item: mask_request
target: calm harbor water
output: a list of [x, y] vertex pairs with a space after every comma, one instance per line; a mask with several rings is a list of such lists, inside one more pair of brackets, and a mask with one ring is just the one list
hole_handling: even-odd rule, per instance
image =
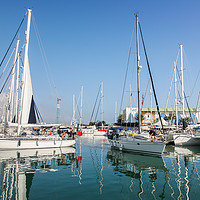
[[168, 146], [165, 151], [162, 157], [147, 156], [130, 153], [123, 153], [119, 151], [110, 149], [107, 138], [102, 136], [84, 136], [77, 139], [76, 148], [50, 149], [43, 150], [13, 151], [0, 151], [0, 199], [67, 199], [110, 199], [197, 199], [200, 194], [200, 147], [187, 148]]

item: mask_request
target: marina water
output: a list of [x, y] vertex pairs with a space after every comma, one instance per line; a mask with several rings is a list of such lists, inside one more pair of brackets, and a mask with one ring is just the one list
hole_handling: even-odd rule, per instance
[[159, 157], [127, 153], [111, 149], [110, 148], [107, 138], [103, 136], [87, 136], [77, 137], [77, 143], [75, 148], [71, 147], [60, 149], [26, 150], [18, 151], [0, 151], [0, 195], [0, 199], [81, 199], [92, 199], [164, 199], [197, 199], [200, 194], [200, 147], [181, 147], [167, 146], [163, 155]]

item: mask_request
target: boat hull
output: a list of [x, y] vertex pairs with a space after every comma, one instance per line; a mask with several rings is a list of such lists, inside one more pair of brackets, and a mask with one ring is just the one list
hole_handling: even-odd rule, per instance
[[174, 144], [178, 146], [200, 146], [200, 136], [198, 135], [199, 136], [195, 135], [187, 135], [184, 134], [180, 135], [175, 135], [173, 136], [174, 140]]
[[107, 130], [95, 130], [94, 132], [94, 136], [106, 136], [107, 134]]
[[132, 141], [126, 140], [110, 140], [111, 147], [114, 148], [118, 149], [122, 151], [129, 151], [146, 154], [150, 154], [161, 155], [163, 152], [165, 148], [165, 143], [163, 142], [158, 142], [144, 141], [136, 140]]
[[47, 140], [27, 139], [6, 139], [2, 138], [4, 139], [0, 139], [0, 150], [18, 149], [35, 149], [52, 148], [56, 148], [69, 147], [75, 145], [75, 140]]

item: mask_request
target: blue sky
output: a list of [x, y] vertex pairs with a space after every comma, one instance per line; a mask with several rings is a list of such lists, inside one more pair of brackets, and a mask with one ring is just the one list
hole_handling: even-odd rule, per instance
[[[115, 102], [118, 102], [118, 113], [121, 102], [121, 98], [127, 62], [131, 34], [135, 25], [135, 20], [134, 13], [138, 13], [146, 46], [160, 107], [164, 107], [166, 102], [173, 71], [173, 63], [175, 60], [178, 52], [179, 44], [183, 44], [184, 52], [184, 64], [185, 88], [186, 94], [189, 98], [190, 107], [196, 107], [200, 81], [198, 75], [200, 69], [199, 65], [200, 23], [199, 1], [173, 0], [164, 1], [158, 0], [75, 0], [72, 1], [66, 0], [59, 1], [55, 0], [22, 0], [18, 1], [12, 0], [8, 0], [1, 3], [0, 12], [0, 42], [1, 46], [0, 51], [0, 59], [1, 61], [28, 7], [32, 9], [32, 21], [35, 20], [45, 52], [48, 64], [44, 65], [33, 24], [31, 26], [31, 30], [29, 56], [33, 87], [37, 104], [43, 117], [46, 122], [56, 122], [56, 97], [61, 98], [61, 121], [65, 123], [70, 123], [72, 116], [72, 97], [74, 93], [78, 99], [82, 84], [84, 88], [83, 101], [83, 122], [88, 123], [90, 118], [101, 80], [104, 84], [104, 120], [109, 123], [114, 122]], [[136, 89], [135, 36], [132, 43], [132, 51], [127, 80], [124, 99], [123, 108], [129, 105], [129, 86], [130, 82], [134, 91]], [[142, 46], [140, 45], [142, 71], [141, 72], [141, 90], [143, 94], [146, 90], [149, 79], [145, 62]], [[149, 94], [147, 94], [145, 100], [144, 107], [149, 107]], [[171, 96], [168, 108], [173, 106], [173, 95]]]

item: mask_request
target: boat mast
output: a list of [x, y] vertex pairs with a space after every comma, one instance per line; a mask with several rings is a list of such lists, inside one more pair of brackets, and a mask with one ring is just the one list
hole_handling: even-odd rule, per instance
[[176, 130], [178, 130], [178, 117], [177, 102], [177, 89], [178, 91], [177, 85], [176, 70], [176, 62], [174, 62], [174, 70], [175, 84], [175, 106], [176, 116], [175, 114], [176, 118]]
[[15, 122], [18, 122], [19, 112], [18, 114], [19, 110], [18, 101], [19, 85], [19, 75], [20, 77], [19, 72], [19, 54], [18, 52], [17, 63], [17, 70], [16, 83], [16, 87], [15, 102], [15, 113], [16, 119], [15, 117]]
[[15, 75], [16, 64], [18, 51], [19, 44], [19, 40], [17, 40], [17, 44], [16, 45], [14, 58], [12, 71], [11, 84], [10, 89], [9, 102], [9, 106], [10, 108], [8, 116], [9, 116], [9, 120], [7, 121], [12, 122], [13, 118], [13, 112], [14, 96], [14, 91]]
[[101, 121], [103, 127], [103, 80], [101, 83]]
[[115, 123], [117, 123], [117, 100], [115, 103]]
[[[198, 100], [197, 100], [196, 113], [195, 115], [198, 121], [199, 118], [199, 114], [198, 110], [200, 98], [200, 91], [199, 93]], [[197, 115], [197, 111], [198, 113], [198, 118]]]
[[150, 97], [151, 111], [151, 119], [150, 117], [151, 128], [154, 126], [152, 125], [153, 123], [152, 108], [152, 82], [150, 85]]
[[136, 40], [137, 38], [136, 42], [137, 58], [137, 80], [138, 96], [138, 125], [139, 135], [141, 132], [141, 118], [140, 111], [141, 113], [140, 108], [140, 83], [139, 74], [141, 66], [140, 68], [139, 63], [140, 59], [139, 52], [139, 44], [138, 40], [139, 42], [138, 31], [138, 16], [139, 15], [135, 14], [136, 20]]
[[132, 124], [132, 103], [131, 99], [132, 97], [132, 93], [131, 84], [129, 85], [130, 91], [130, 115], [131, 113], [130, 117], [131, 115], [130, 121]]
[[73, 125], [75, 126], [75, 109], [76, 111], [75, 106], [75, 95], [73, 93], [73, 111], [72, 124]]
[[81, 88], [81, 104], [80, 117], [80, 127], [82, 123], [82, 107], [83, 93], [83, 85]]
[[[27, 71], [30, 70], [28, 65], [29, 65], [28, 55], [29, 41], [30, 32], [31, 14], [32, 10], [30, 9], [28, 9], [27, 26], [27, 28], [25, 32], [26, 36], [25, 44], [24, 61], [23, 71], [22, 82], [21, 102], [21, 104], [20, 122], [19, 122], [20, 124], [24, 123], [28, 123], [27, 118], [26, 118], [28, 114], [27, 114], [29, 110], [26, 110], [28, 109], [24, 107], [28, 105], [27, 104], [27, 102], [24, 102], [26, 98], [24, 93], [25, 93], [26, 81], [27, 81], [26, 79], [31, 77], [27, 77]], [[32, 94], [32, 84], [30, 89], [29, 87], [29, 93], [31, 92]], [[25, 103], [26, 105], [24, 105]]]
[[182, 89], [182, 102], [183, 116], [183, 120], [185, 117], [185, 113], [184, 98], [184, 86], [183, 71], [183, 60], [182, 49], [183, 45], [180, 45], [181, 59], [181, 75]]

